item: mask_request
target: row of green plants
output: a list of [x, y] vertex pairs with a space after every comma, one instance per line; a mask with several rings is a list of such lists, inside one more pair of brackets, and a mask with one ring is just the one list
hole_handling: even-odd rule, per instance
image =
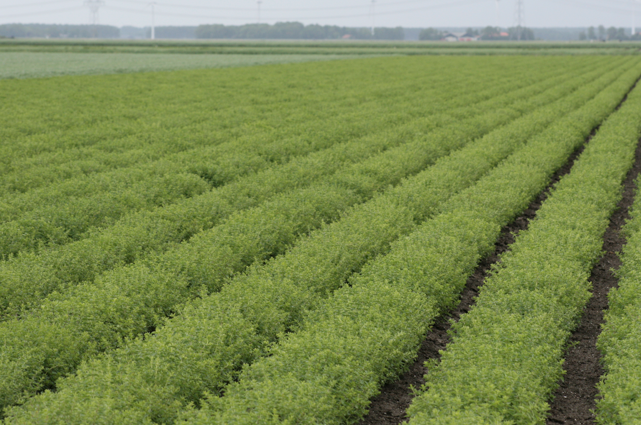
[[[145, 169], [154, 170], [163, 166], [162, 160], [172, 160], [192, 172], [203, 176], [215, 184], [222, 184], [226, 176], [223, 169], [219, 171], [215, 168], [226, 167], [224, 162], [207, 167], [207, 160], [215, 160], [219, 154], [232, 157], [246, 149], [262, 154], [267, 158], [275, 153], [279, 144], [284, 150], [283, 155], [292, 149], [287, 147], [295, 140], [301, 145], [312, 143], [308, 133], [317, 133], [319, 140], [314, 143], [327, 143], [327, 139], [340, 131], [345, 131], [346, 122], [353, 122], [354, 126], [342, 137], [352, 137], [365, 129], [363, 122], [367, 115], [389, 112], [392, 117], [390, 124], [401, 115], [370, 101], [362, 103], [362, 111], [354, 111], [352, 107], [335, 101], [325, 108], [328, 112], [315, 114], [310, 108], [299, 105], [300, 113], [289, 110], [288, 122], [274, 118], [274, 125], [269, 125], [265, 120], [253, 118], [253, 122], [237, 123], [242, 130], [214, 121], [205, 125], [198, 123], [186, 126], [150, 129], [140, 126], [137, 133], [133, 133], [122, 139], [110, 139], [102, 149], [96, 149], [90, 154], [74, 148], [44, 153], [39, 158], [26, 160], [21, 164], [11, 164], [15, 169], [2, 175], [9, 185], [16, 179], [21, 186], [19, 194], [8, 188], [2, 198], [3, 203], [12, 205], [17, 203], [25, 210], [32, 205], [30, 197], [46, 194], [48, 190], [64, 190], [65, 195], [82, 196], [100, 191], [111, 190], [100, 180], [111, 171]], [[404, 95], [406, 88], [400, 86], [395, 94], [388, 93], [395, 100]], [[37, 176], [17, 179], [20, 174], [33, 172]], [[86, 181], [95, 182], [93, 187], [81, 186]], [[247, 115], [248, 122], [253, 115], [249, 111]], [[30, 179], [39, 180], [31, 186]], [[326, 126], [321, 126], [319, 122], [326, 122]], [[67, 133], [64, 137], [74, 137]], [[283, 112], [285, 108], [278, 108]]]
[[[297, 136], [310, 141], [310, 133], [327, 138], [326, 132], [339, 122], [353, 122], [356, 131], [363, 129], [362, 121], [364, 116], [387, 113], [394, 116], [399, 114], [394, 112], [395, 101], [400, 97], [409, 98], [410, 83], [400, 83], [392, 84], [369, 80], [369, 84], [383, 85], [384, 89], [379, 87], [375, 95], [369, 95], [359, 86], [360, 91], [345, 89], [344, 98], [325, 99], [313, 96], [318, 101], [322, 101], [322, 108], [305, 100], [310, 95], [309, 90], [290, 90], [290, 97], [299, 93], [300, 100], [285, 102], [277, 96], [273, 101], [281, 101], [282, 106], [275, 108], [277, 115], [264, 118], [254, 109], [238, 107], [235, 115], [242, 113], [242, 117], [235, 117], [234, 122], [225, 124], [223, 118], [224, 114], [218, 110], [208, 111], [206, 116], [201, 117], [189, 126], [168, 124], [165, 119], [173, 118], [175, 111], [165, 117], [154, 116], [152, 124], [162, 124], [162, 128], [148, 128], [137, 120], [130, 125], [135, 129], [125, 141], [127, 145], [121, 148], [114, 147], [114, 137], [110, 138], [108, 148], [112, 150], [116, 149], [120, 155], [133, 153], [137, 161], [142, 160], [136, 154], [135, 143], [144, 143], [145, 152], [154, 159], [165, 152], [155, 152], [156, 140], [160, 139], [162, 148], [176, 149], [176, 146], [207, 147], [226, 142], [245, 143], [255, 143], [254, 138], [259, 138], [264, 143], [277, 143], [280, 138]], [[442, 94], [444, 89], [438, 85], [461, 84], [470, 84], [468, 73], [463, 73], [462, 79], [442, 76], [430, 78], [408, 75], [412, 80], [416, 79], [420, 88], [414, 88], [412, 92], [423, 92], [428, 96], [434, 92]], [[72, 158], [66, 158], [59, 150], [54, 150], [55, 155], [45, 155], [57, 161], [62, 160], [65, 166], [73, 163]], [[472, 78], [476, 83], [490, 87], [491, 78], [482, 82]], [[40, 168], [47, 168], [48, 163], [38, 162], [31, 165]], [[69, 153], [78, 156], [77, 160], [87, 160], [85, 156], [74, 151]], [[12, 164], [17, 172], [28, 172], [19, 166]], [[217, 113], [217, 120], [210, 120], [213, 111]], [[389, 103], [379, 102], [380, 97], [388, 99]], [[355, 99], [356, 95], [364, 98], [360, 101]], [[194, 145], [194, 140], [205, 138]], [[152, 120], [139, 111], [145, 119]], [[194, 102], [197, 106], [201, 106], [199, 102]], [[428, 87], [422, 88], [423, 82]], [[77, 136], [72, 133], [70, 137]]]
[[[608, 295], [609, 306], [605, 313], [605, 323], [597, 345], [602, 354], [605, 373], [599, 384], [599, 397], [597, 401], [597, 424], [634, 424], [641, 416], [641, 331], [638, 326], [641, 321], [641, 198], [639, 190], [641, 179], [637, 178], [635, 200], [630, 212], [631, 218], [622, 229], [627, 241], [620, 255], [622, 263], [617, 273], [619, 287], [611, 289]], [[626, 117], [631, 125], [638, 119], [640, 106]]]
[[[146, 166], [121, 169], [111, 172], [68, 180], [61, 183], [7, 198], [0, 206], [0, 221], [8, 221], [0, 225], [0, 256], [11, 256], [23, 251], [32, 251], [44, 245], [61, 245], [87, 236], [89, 230], [108, 226], [127, 213], [169, 204], [206, 191], [209, 185], [221, 186], [242, 176], [285, 163], [293, 158], [328, 148], [334, 144], [376, 133], [389, 134], [395, 126], [410, 125], [419, 110], [433, 123], [450, 122], [462, 116], [471, 108], [483, 108], [483, 102], [497, 93], [494, 80], [489, 78], [487, 90], [471, 91], [476, 82], [461, 84], [452, 95], [442, 93], [445, 89], [426, 91], [418, 90], [394, 103], [398, 110], [393, 114], [382, 114], [380, 109], [359, 108], [358, 116], [337, 113], [335, 119], [321, 120], [289, 127], [296, 127], [296, 135], [271, 142], [270, 137], [253, 136], [250, 140], [241, 140], [170, 156]], [[513, 82], [507, 82], [506, 89], [522, 86], [526, 82], [515, 78]], [[371, 123], [371, 114], [384, 117]], [[306, 133], [305, 137], [299, 134], [301, 127]], [[434, 115], [442, 110], [448, 112]], [[468, 106], [456, 109], [460, 105]]]
[[[570, 173], [557, 184], [526, 231], [521, 232], [509, 251], [503, 255], [482, 288], [474, 306], [452, 328], [452, 341], [444, 352], [440, 363], [432, 362], [425, 384], [426, 392], [415, 399], [408, 412], [412, 418], [409, 424], [483, 423], [545, 424], [549, 409], [548, 401], [563, 378], [563, 361], [570, 335], [580, 320], [587, 302], [591, 296], [589, 278], [592, 268], [602, 255], [603, 236], [622, 193], [622, 182], [633, 165], [641, 131], [641, 87], [632, 92], [623, 106], [606, 121], [578, 159]], [[629, 423], [616, 420], [608, 423]]]
[[165, 175], [155, 176], [137, 184], [128, 190], [108, 193], [103, 196], [80, 199], [76, 198], [68, 199], [60, 198], [59, 202], [51, 204], [39, 204], [40, 207], [19, 219], [0, 224], [0, 258], [8, 258], [22, 252], [31, 252], [44, 249], [49, 246], [59, 246], [89, 236], [90, 231], [113, 224], [120, 216], [136, 211], [150, 210], [207, 192], [211, 189], [208, 183], [196, 175], [187, 173], [170, 173]]
[[[161, 326], [153, 335], [135, 339], [111, 354], [99, 357], [82, 366], [77, 376], [60, 381], [59, 391], [32, 398], [24, 407], [13, 411], [15, 421], [49, 422], [64, 417], [68, 423], [135, 423], [173, 421], [187, 402], [198, 403], [207, 391], [219, 393], [240, 373], [240, 366], [260, 358], [269, 352], [269, 346], [285, 332], [297, 329], [309, 310], [313, 310], [367, 261], [388, 251], [391, 243], [437, 212], [449, 197], [471, 185], [513, 152], [521, 150], [531, 136], [544, 130], [549, 124], [588, 101], [622, 73], [616, 71], [591, 83], [588, 76], [559, 85], [538, 96], [525, 101], [532, 106], [544, 104], [581, 86], [577, 92], [494, 131], [399, 185], [344, 213], [341, 219], [312, 233], [284, 255], [275, 257], [264, 266], [256, 264], [245, 274], [239, 275], [226, 284], [226, 274], [215, 276], [213, 271], [248, 249], [235, 245], [218, 254], [221, 244], [211, 237], [195, 241], [176, 257], [165, 256], [161, 273], [146, 267], [127, 267], [92, 285], [81, 285], [67, 297], [50, 297], [32, 316], [11, 324], [5, 338], [20, 343], [17, 337], [40, 329], [41, 336], [57, 342], [56, 348], [33, 344], [18, 352], [13, 363], [5, 362], [2, 370], [20, 370], [3, 381], [22, 382], [33, 372], [18, 369], [48, 349], [60, 355], [60, 346], [68, 346], [67, 361], [79, 361], [72, 358], [81, 349], [91, 358], [88, 348], [98, 351], [118, 345], [123, 336], [132, 337]], [[254, 210], [266, 230], [253, 225], [246, 235], [253, 245], [264, 235], [283, 238], [294, 219], [295, 205], [276, 209], [266, 207]], [[309, 199], [320, 195], [327, 204], [327, 198], [320, 185], [303, 196], [294, 195], [294, 199]], [[387, 175], [393, 165], [406, 167], [409, 162], [396, 156], [380, 170]], [[288, 246], [281, 238], [280, 245], [271, 255], [277, 254]], [[182, 303], [199, 294], [204, 297], [181, 307]], [[622, 91], [620, 82], [605, 92]], [[181, 313], [166, 324], [164, 319], [172, 313]], [[190, 276], [189, 269], [200, 263], [199, 269]], [[247, 257], [254, 258], [262, 253], [251, 252]], [[241, 222], [231, 228], [238, 233]], [[78, 318], [71, 327], [69, 317]]]
[[[425, 166], [424, 161], [430, 162], [430, 153], [436, 156], [443, 155], [443, 139], [433, 139], [430, 143], [420, 142], [410, 144], [410, 149], [392, 150], [367, 163], [349, 168], [330, 178], [330, 183], [284, 195], [260, 208], [232, 218], [206, 238], [198, 237], [189, 244], [170, 252], [151, 264], [120, 268], [98, 279], [95, 285], [88, 283], [67, 294], [51, 296], [43, 306], [20, 320], [8, 321], [3, 326], [5, 340], [13, 339], [12, 349], [4, 351], [3, 362], [7, 385], [2, 392], [10, 401], [24, 394], [14, 389], [18, 386], [36, 389], [52, 385], [56, 378], [74, 369], [81, 358], [88, 356], [84, 352], [99, 351], [119, 343], [119, 338], [143, 333], [170, 314], [176, 306], [198, 292], [203, 282], [213, 290], [223, 283], [228, 273], [240, 270], [257, 257], [266, 258], [281, 251], [307, 228], [319, 227], [321, 219], [337, 213], [346, 206], [340, 202], [358, 202], [369, 197], [389, 183], [397, 181], [407, 173]], [[564, 91], [555, 86], [545, 94], [534, 98], [528, 106], [558, 97]], [[591, 79], [586, 77], [566, 86], [567, 92]], [[466, 132], [478, 131], [479, 122], [473, 120]], [[56, 367], [37, 373], [43, 365], [58, 363]], [[464, 134], [456, 133], [452, 143], [457, 144]], [[126, 321], [116, 326], [108, 316]], [[20, 329], [29, 328], [29, 337], [25, 338]], [[265, 239], [256, 244], [256, 238], [262, 235]], [[115, 300], [109, 293], [121, 293]], [[97, 314], [100, 310], [105, 314], [97, 320]], [[75, 318], [75, 324], [68, 319], [70, 315]]]
[[[323, 220], [335, 219], [347, 205], [362, 202], [390, 184], [396, 183], [405, 175], [418, 172], [436, 158], [466, 143], [475, 135], [490, 131], [488, 114], [456, 124], [458, 131], [437, 132], [430, 138], [417, 140], [375, 156], [370, 160], [339, 171], [337, 175], [322, 179], [328, 169], [336, 170], [337, 159], [355, 157], [343, 151], [311, 164], [319, 167], [307, 176], [322, 180], [315, 187], [281, 195], [262, 207], [234, 215], [225, 223], [204, 236], [197, 236], [191, 242], [145, 264], [117, 269], [99, 278], [95, 285], [89, 282], [68, 293], [53, 294], [43, 306], [22, 318], [3, 323], [4, 340], [12, 339], [11, 348], [2, 352], [6, 386], [2, 390], [4, 404], [9, 404], [44, 387], [51, 387], [58, 377], [73, 371], [79, 361], [95, 351], [100, 351], [118, 344], [120, 338], [145, 332], [162, 318], [171, 314], [176, 305], [197, 294], [204, 283], [213, 291], [232, 273], [239, 271], [255, 260], [276, 255], [309, 229], [318, 227]], [[546, 104], [595, 78], [601, 71], [595, 71], [588, 75], [560, 86], [552, 81], [546, 92], [527, 101], [517, 108], [523, 112], [539, 104]], [[592, 90], [597, 91], [620, 73], [614, 70], [613, 75], [602, 77]], [[535, 86], [512, 94], [512, 100], [542, 90]], [[497, 126], [505, 119], [504, 110], [499, 110], [494, 119]], [[309, 173], [309, 164], [298, 164], [294, 171]], [[281, 178], [281, 185], [290, 182], [293, 173], [284, 173]], [[108, 316], [118, 319], [124, 318], [126, 322], [115, 326]], [[156, 290], [137, 291], [148, 285], [157, 286]], [[30, 328], [28, 338], [17, 329]], [[20, 286], [26, 296], [33, 297], [33, 293]], [[115, 298], [102, 291], [121, 293]], [[239, 193], [234, 190], [229, 195], [238, 197]], [[31, 284], [43, 284], [42, 279]], [[382, 143], [389, 144], [389, 139], [383, 139]], [[167, 284], [173, 289], [166, 293]], [[402, 140], [408, 135], [398, 134]], [[370, 140], [365, 146], [372, 147]], [[563, 82], [560, 76], [556, 83]]]
[[[133, 167], [67, 180], [58, 185], [49, 186], [8, 198], [0, 208], [0, 213], [6, 222], [0, 225], [1, 244], [0, 255], [6, 256], [35, 249], [42, 245], [60, 245], [86, 236], [88, 230], [108, 226], [125, 214], [175, 202], [186, 196], [207, 192], [212, 185], [219, 186], [243, 176], [284, 163], [293, 158], [328, 148], [347, 139], [354, 137], [356, 129], [365, 129], [359, 137], [391, 127], [400, 120], [398, 115], [388, 120], [384, 119], [366, 129], [369, 118], [364, 116], [352, 123], [348, 120], [337, 126], [330, 122], [327, 137], [318, 137], [314, 143], [297, 136], [272, 143], [255, 136], [252, 143], [228, 143], [211, 148], [197, 149], [185, 154], [174, 155], [143, 167]], [[197, 187], [198, 191], [180, 191], [180, 180]]]
[[[283, 83], [280, 71], [267, 67], [258, 79], [255, 71], [238, 70], [237, 82], [228, 70], [108, 77], [78, 78], [68, 82], [64, 79], [15, 82], [20, 90], [4, 87], [12, 96], [3, 111], [11, 119], [3, 130], [5, 139], [14, 141], [2, 147], [3, 174], [9, 170], [38, 173], [38, 169], [51, 164], [73, 167], [76, 160], [89, 161], [95, 153], [111, 154], [97, 160], [114, 162], [125, 152], [156, 145], [158, 150], [176, 151], [184, 146], [210, 145], [257, 131], [265, 131], [265, 123], [272, 122], [279, 124], [292, 118], [309, 119], [315, 115], [322, 119], [332, 117], [332, 110], [324, 105], [340, 106], [347, 111], [357, 98], [362, 98], [369, 84], [380, 85], [381, 94], [396, 89], [407, 82], [385, 82], [371, 72], [358, 81], [346, 76], [344, 90], [337, 90], [336, 71], [316, 69], [318, 87], [312, 87], [301, 78], [311, 77], [314, 69], [309, 67], [293, 70], [290, 83]], [[408, 67], [401, 76], [421, 79], [414, 67]], [[373, 63], [372, 67], [384, 72], [390, 71], [384, 63]], [[35, 177], [25, 176], [18, 184], [25, 186]], [[436, 64], [433, 71], [442, 70], [442, 64]], [[39, 89], [40, 95], [35, 97], [33, 91]], [[180, 129], [190, 129], [189, 136]]]
[[[328, 94], [304, 87], [283, 90], [282, 83], [280, 89], [272, 93], [277, 82], [273, 80], [271, 89], [262, 88], [266, 101], [256, 104], [234, 103], [226, 105], [229, 96], [220, 96], [219, 89], [208, 84], [182, 92], [191, 92], [192, 101], [179, 97], [168, 104], [166, 99], [162, 104], [164, 110], [155, 110], [140, 99], [133, 106], [125, 107], [119, 101], [101, 96], [100, 100], [92, 100], [86, 109], [95, 109], [97, 105], [117, 111], [109, 124], [100, 122], [94, 111], [96, 122], [81, 128], [67, 128], [29, 136], [28, 143], [20, 143], [20, 137], [7, 138], [15, 142], [3, 149], [11, 151], [4, 159], [7, 169], [2, 173], [7, 191], [16, 190], [22, 191], [48, 184], [52, 181], [64, 179], [70, 175], [88, 173], [116, 167], [120, 164], [134, 164], [160, 158], [165, 154], [203, 147], [210, 147], [221, 143], [266, 138], [276, 141], [285, 136], [306, 135], [306, 130], [323, 132], [324, 127], [319, 124], [324, 120], [339, 116], [344, 119], [347, 112], [358, 116], [360, 111], [354, 111], [355, 97], [362, 97], [367, 86], [362, 83], [341, 91], [329, 90], [321, 75], [319, 84]], [[407, 82], [386, 83], [370, 78], [370, 84], [381, 85], [380, 91], [394, 97], [407, 91]], [[388, 105], [376, 104], [376, 99], [365, 99], [361, 103], [365, 113], [371, 107], [371, 114], [382, 110], [392, 112]], [[215, 99], [222, 97], [220, 104], [208, 105], [211, 101], [198, 99], [207, 93]], [[246, 93], [251, 88], [254, 92], [262, 90], [247, 82], [247, 88], [238, 91]], [[12, 128], [24, 125], [22, 120], [14, 120]], [[48, 111], [46, 106], [34, 107], [46, 115]], [[421, 77], [409, 72], [405, 76], [412, 79]], [[153, 82], [144, 83], [151, 91]], [[104, 85], [115, 90], [113, 83]], [[177, 77], [167, 79], [176, 83]], [[310, 98], [316, 99], [318, 103], [311, 103]], [[299, 122], [306, 125], [288, 125]], [[216, 120], [210, 119], [215, 114]]]
[[[4, 153], [27, 157], [48, 151], [55, 152], [68, 147], [70, 142], [79, 147], [96, 143], [95, 136], [98, 141], [116, 139], [120, 136], [138, 133], [132, 124], [134, 120], [146, 129], [153, 129], [155, 125], [178, 127], [211, 121], [212, 112], [220, 112], [221, 124], [244, 124], [244, 118], [232, 112], [274, 113], [279, 111], [264, 107], [295, 101], [303, 106], [313, 105], [314, 101], [345, 101], [360, 94], [373, 82], [381, 82], [380, 92], [409, 82], [380, 81], [379, 73], [386, 74], [402, 63], [406, 68], [398, 70], [400, 77], [420, 78], [420, 74], [407, 58], [399, 58], [391, 61], [373, 59], [361, 62], [358, 73], [353, 72], [355, 64], [344, 62], [253, 68], [240, 68], [232, 70], [205, 70], [180, 72], [81, 77], [0, 82], [8, 100], [2, 104], [2, 137], [18, 141], [14, 147], [3, 146]], [[61, 131], [73, 131], [81, 140], [53, 140], [37, 138]], [[425, 64], [427, 71], [439, 73], [447, 69], [448, 60]], [[25, 114], [26, 120], [18, 126], [11, 115]], [[283, 79], [283, 73], [288, 74], [288, 79]], [[8, 163], [3, 154], [2, 163]]]
[[[39, 253], [24, 253], [0, 264], [0, 307], [3, 316], [12, 315], [37, 305], [51, 292], [85, 281], [92, 281], [96, 275], [119, 265], [130, 263], [138, 259], [152, 257], [174, 245], [219, 224], [230, 217], [237, 221], [243, 220], [235, 215], [257, 215], [256, 221], [269, 222], [255, 211], [242, 212], [248, 208], [256, 207], [277, 195], [290, 196], [289, 190], [303, 190], [311, 184], [325, 180], [338, 181], [342, 189], [351, 191], [353, 197], [364, 196], [363, 200], [404, 176], [417, 172], [436, 158], [449, 152], [529, 111], [538, 102], [546, 103], [558, 96], [552, 92], [528, 100], [543, 89], [535, 84], [528, 87], [499, 96], [476, 111], [468, 109], [469, 118], [458, 120], [424, 134], [434, 123], [428, 118], [401, 132], [392, 129], [387, 133], [342, 145], [248, 177], [198, 197], [147, 213], [131, 215], [92, 237]], [[246, 241], [250, 251], [259, 247], [251, 238]], [[239, 267], [248, 260], [241, 256]], [[340, 177], [331, 177], [340, 170]]]
[[[295, 139], [301, 144], [327, 143], [326, 139], [332, 137], [356, 137], [369, 129], [363, 122], [368, 115], [391, 114], [390, 125], [400, 116], [412, 112], [416, 115], [416, 108], [401, 104], [401, 110], [394, 113], [390, 105], [383, 105], [374, 98], [361, 103], [355, 111], [353, 101], [344, 104], [335, 99], [323, 107], [324, 111], [315, 111], [307, 105], [297, 104], [287, 108], [277, 108], [281, 114], [287, 113], [287, 117], [272, 117], [272, 123], [252, 115], [252, 111], [246, 111], [247, 122], [236, 122], [237, 128], [213, 120], [205, 125], [199, 121], [186, 126], [171, 126], [165, 123], [162, 128], [150, 129], [139, 126], [139, 131], [129, 135], [123, 140], [110, 138], [108, 151], [98, 153], [99, 158], [92, 158], [73, 149], [43, 154], [40, 161], [34, 161], [26, 168], [14, 163], [15, 173], [27, 173], [32, 168], [41, 169], [40, 174], [48, 173], [51, 167], [54, 173], [59, 161], [68, 167], [77, 167], [76, 163], [91, 160], [106, 161], [111, 169], [126, 168], [132, 170], [139, 168], [153, 170], [168, 165], [157, 162], [163, 159], [169, 159], [210, 180], [212, 184], [221, 185], [225, 180], [225, 173], [215, 169], [225, 166], [225, 162], [206, 167], [207, 161], [213, 161], [219, 155], [232, 157], [244, 149], [249, 149], [268, 158], [280, 154], [280, 148], [287, 154], [292, 148], [287, 146]], [[111, 187], [102, 187], [101, 170], [96, 170], [93, 174], [98, 174], [94, 179], [98, 180], [89, 187], [80, 186], [88, 177], [84, 174], [77, 175], [78, 188], [65, 186], [66, 180], [61, 184], [54, 178], [46, 185], [29, 189], [22, 187], [27, 194], [22, 196], [9, 192], [2, 197], [2, 202], [10, 204], [19, 203], [21, 209], [29, 208], [32, 203], [30, 192], [45, 193], [50, 188], [63, 190], [65, 196], [82, 196], [98, 191], [115, 190]], [[394, 91], [390, 90], [386, 94], [394, 105], [401, 98], [411, 99], [405, 86], [398, 85]], [[427, 96], [444, 91], [432, 86], [416, 91]], [[16, 177], [6, 172], [3, 177], [10, 181]], [[345, 129], [346, 121], [353, 124], [349, 131]], [[130, 154], [132, 161], [121, 157]], [[310, 134], [316, 134], [317, 138], [312, 139]], [[46, 163], [50, 158], [54, 163]], [[339, 131], [346, 132], [336, 136]], [[201, 156], [209, 157], [201, 160]]]
[[[387, 62], [375, 59], [330, 65], [291, 65], [286, 79], [279, 67], [263, 67], [260, 73], [253, 70], [218, 70], [86, 78], [38, 81], [0, 82], [3, 86], [7, 101], [2, 108], [1, 139], [13, 141], [0, 145], [0, 159], [3, 191], [23, 191], [69, 177], [111, 169], [121, 163], [131, 165], [148, 160], [145, 155], [157, 158], [165, 154], [242, 138], [265, 137], [268, 129], [276, 141], [281, 131], [306, 135], [304, 127], [295, 123], [316, 123], [314, 130], [322, 134], [325, 129], [318, 124], [336, 115], [334, 108], [357, 114], [360, 107], [375, 105], [375, 110], [393, 114], [394, 103], [379, 102], [390, 96], [411, 92], [416, 83], [429, 86], [440, 81], [446, 86], [487, 78], [483, 75], [474, 77], [474, 69], [461, 70], [460, 75], [452, 74], [449, 59], [430, 62], [410, 58], [399, 58]], [[488, 75], [493, 67], [490, 60], [476, 64]], [[498, 75], [510, 76], [506, 70], [498, 70]], [[516, 66], [525, 72], [526, 61]], [[386, 78], [393, 71], [397, 78]]]
[[[519, 214], [546, 185], [554, 171], [561, 167], [573, 151], [582, 144], [593, 128], [610, 114], [638, 77], [636, 72], [630, 73], [579, 109], [558, 121], [468, 189], [454, 196], [439, 209], [441, 214], [419, 226], [415, 232], [393, 244], [389, 254], [375, 259], [328, 299], [304, 314], [295, 330], [269, 349], [268, 356], [243, 369], [237, 381], [226, 388], [223, 396], [209, 396], [200, 410], [192, 408], [182, 416], [182, 423], [314, 423], [337, 424], [356, 422], [367, 410], [367, 406], [383, 384], [408, 368], [414, 359], [427, 330], [436, 318], [455, 304], [467, 278], [481, 258], [491, 252], [502, 227]], [[462, 419], [451, 423], [476, 423]], [[483, 380], [485, 385], [492, 386], [492, 380]]]

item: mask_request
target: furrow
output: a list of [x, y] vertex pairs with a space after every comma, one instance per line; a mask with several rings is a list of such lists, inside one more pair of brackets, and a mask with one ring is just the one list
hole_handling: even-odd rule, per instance
[[385, 384], [381, 389], [381, 393], [372, 400], [368, 413], [358, 424], [362, 425], [396, 425], [408, 421], [407, 409], [415, 395], [415, 391], [425, 385], [425, 376], [429, 371], [426, 364], [440, 360], [441, 353], [450, 341], [449, 331], [452, 323], [458, 322], [461, 316], [469, 311], [491, 271], [493, 267], [500, 262], [501, 255], [508, 251], [519, 232], [526, 230], [554, 186], [560, 179], [571, 171], [575, 161], [581, 154], [589, 141], [589, 137], [584, 144], [573, 153], [563, 167], [554, 173], [548, 185], [530, 204], [524, 212], [507, 225], [503, 227], [495, 244], [493, 252], [480, 260], [477, 266], [467, 280], [460, 297], [460, 302], [455, 308], [435, 319], [432, 327], [428, 332], [420, 347], [417, 358], [409, 368], [399, 379]]
[[[452, 327], [452, 342], [443, 353], [440, 364], [431, 364], [425, 387], [426, 392], [415, 399], [409, 410], [410, 424], [453, 423], [503, 423], [544, 424], [550, 409], [548, 402], [563, 379], [563, 362], [572, 332], [578, 326], [591, 295], [590, 271], [602, 256], [603, 238], [622, 193], [622, 184], [633, 165], [641, 131], [641, 87], [637, 87], [620, 109], [608, 118], [576, 163], [571, 173], [558, 183], [526, 231], [521, 233], [483, 286], [473, 308]], [[581, 423], [590, 422], [590, 417], [580, 417]]]

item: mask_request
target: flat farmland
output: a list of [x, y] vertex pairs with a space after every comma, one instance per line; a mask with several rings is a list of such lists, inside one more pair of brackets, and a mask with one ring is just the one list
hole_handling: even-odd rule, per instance
[[[39, 44], [0, 44], [0, 58], [14, 58], [0, 67], [0, 417], [4, 424], [468, 424], [633, 423], [641, 412], [638, 362], [639, 270], [639, 202], [635, 187], [641, 164], [641, 57], [627, 54], [474, 55], [392, 54], [393, 45], [355, 46], [336, 54], [219, 54], [156, 52], [41, 52]], [[90, 49], [150, 49], [148, 44], [107, 45]], [[56, 48], [80, 49], [83, 45], [59, 43]], [[36, 65], [44, 58], [57, 65]]]
[[347, 59], [358, 57], [357, 55], [305, 54], [284, 54], [280, 55], [266, 54], [188, 54], [154, 53], [139, 55], [124, 53], [62, 53], [21, 51], [13, 52], [0, 51], [0, 79], [13, 78], [39, 78], [66, 75], [106, 74], [142, 72], [172, 71], [186, 69], [196, 69], [219, 68], [327, 60]]

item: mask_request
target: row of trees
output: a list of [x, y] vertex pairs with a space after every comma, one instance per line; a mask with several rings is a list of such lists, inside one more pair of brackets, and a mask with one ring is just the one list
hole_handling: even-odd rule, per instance
[[7, 38], [102, 38], [120, 38], [120, 31], [118, 27], [103, 25], [59, 25], [37, 24], [5, 24], [0, 26], [0, 36]]
[[641, 40], [641, 35], [637, 34], [632, 35], [628, 35], [625, 29], [612, 27], [606, 29], [602, 24], [596, 28], [592, 26], [588, 28], [587, 32], [582, 32], [578, 35], [580, 40], [601, 41], [608, 41], [617, 40], [621, 41], [626, 40]]
[[404, 40], [404, 31], [402, 27], [390, 28], [376, 28], [373, 35], [370, 29], [364, 28], [354, 28], [334, 26], [308, 25], [297, 22], [283, 22], [272, 25], [266, 24], [251, 24], [236, 26], [227, 26], [219, 24], [209, 25], [200, 25], [196, 30], [196, 37], [202, 39], [310, 39], [314, 40], [327, 39], [339, 39], [344, 38], [368, 40]]
[[[464, 36], [467, 37], [478, 37], [482, 40], [503, 40], [507, 41], [526, 40], [535, 40], [534, 33], [531, 29], [523, 27], [513, 27], [505, 31], [498, 27], [488, 26], [479, 30], [478, 29], [468, 28]], [[442, 40], [449, 32], [440, 30], [435, 28], [428, 28], [421, 31], [419, 35], [419, 40]]]
[[[333, 26], [307, 25], [297, 22], [283, 22], [272, 25], [266, 24], [250, 24], [237, 26], [213, 25], [201, 25], [197, 27], [156, 27], [157, 38], [178, 39], [182, 38], [221, 39], [303, 39], [314, 40], [347, 38], [362, 40], [402, 40], [406, 37], [402, 27], [390, 28], [376, 28], [373, 36], [369, 28], [356, 28]], [[150, 38], [150, 28], [117, 27], [104, 25], [59, 25], [37, 24], [0, 24], [0, 38]], [[477, 36], [482, 40], [535, 40], [535, 35], [533, 29], [522, 27], [514, 27], [504, 30], [498, 27], [488, 26], [482, 29], [467, 28], [466, 36]], [[590, 27], [585, 31], [581, 31], [578, 35], [579, 40], [603, 41], [624, 40], [641, 40], [641, 34], [630, 35], [624, 28], [607, 27], [602, 26]], [[434, 28], [420, 30], [419, 40], [442, 40], [449, 32]], [[570, 39], [576, 40], [577, 33], [569, 34]], [[538, 34], [540, 38], [547, 39], [544, 34]]]
[[[334, 26], [307, 25], [297, 22], [284, 22], [272, 25], [266, 24], [250, 24], [238, 26], [212, 25], [201, 25], [197, 27], [156, 27], [156, 36], [160, 38], [176, 39], [183, 38], [220, 39], [303, 39], [314, 40], [346, 38], [364, 40], [404, 40], [405, 36], [403, 28], [376, 28], [373, 35], [370, 28], [354, 28]], [[122, 38], [150, 38], [150, 28], [143, 28], [124, 27], [120, 29], [116, 27], [103, 25], [57, 25], [35, 24], [6, 24], [0, 26], [0, 37], [9, 38]]]

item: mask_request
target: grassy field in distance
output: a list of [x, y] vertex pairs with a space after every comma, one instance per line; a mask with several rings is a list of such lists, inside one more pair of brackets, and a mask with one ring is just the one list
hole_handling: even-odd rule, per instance
[[135, 54], [129, 53], [71, 53], [49, 52], [0, 52], [0, 79], [13, 78], [35, 78], [65, 75], [100, 74], [110, 74], [135, 72], [168, 71], [187, 69], [219, 68], [326, 60], [345, 59], [363, 56], [345, 55], [291, 54], [286, 55], [278, 54], [186, 54], [164, 53]]
[[232, 54], [276, 54], [369, 55], [373, 54], [442, 55], [500, 55], [523, 54], [531, 55], [602, 54], [638, 54], [641, 48], [641, 42], [615, 42], [601, 43], [579, 42], [488, 42], [464, 43], [389, 41], [347, 41], [323, 40], [318, 41], [276, 40], [68, 40], [20, 39], [0, 39], [0, 52], [52, 52], [105, 53], [172, 53], [195, 54], [201, 53]]
[[486, 42], [470, 43], [326, 40], [317, 41], [285, 40], [140, 40], [0, 39], [0, 79], [13, 78], [37, 78], [64, 75], [105, 74], [246, 66], [392, 55], [637, 55], [641, 50], [641, 43], [629, 42], [590, 43], [586, 42]]

